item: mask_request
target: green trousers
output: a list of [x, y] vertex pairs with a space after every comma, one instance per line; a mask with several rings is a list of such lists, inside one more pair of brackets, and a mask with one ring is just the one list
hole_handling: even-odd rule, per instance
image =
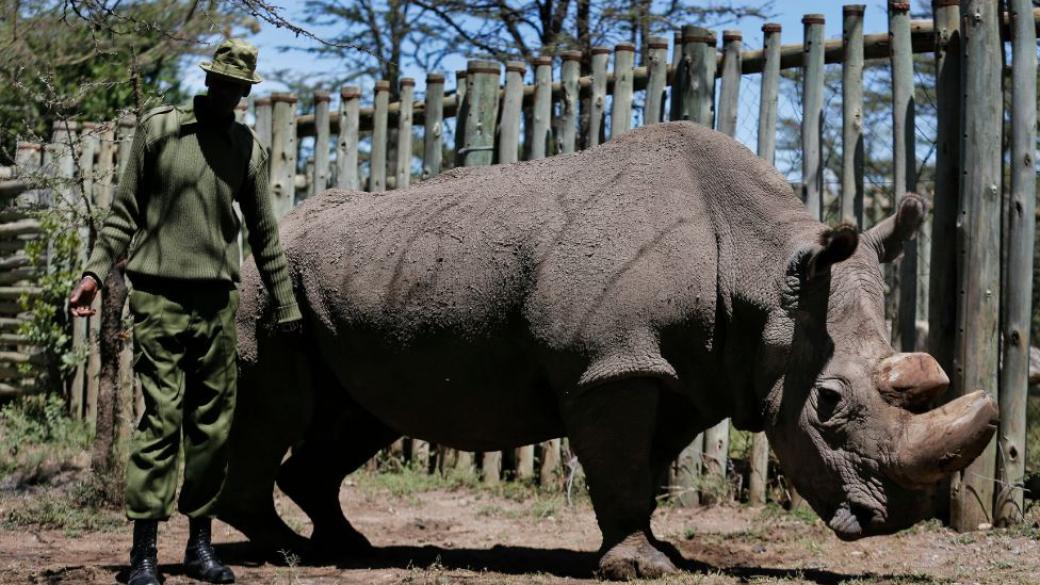
[[219, 497], [227, 471], [228, 449], [227, 441], [234, 412], [237, 379], [235, 316], [239, 293], [228, 283], [145, 279], [130, 277], [135, 289], [130, 294], [129, 304], [134, 323], [135, 372], [140, 378], [144, 400], [144, 412], [132, 439], [126, 474], [126, 509], [128, 519], [163, 519], [171, 517], [177, 484], [179, 451], [182, 445], [185, 458], [184, 479], [177, 508], [189, 517], [210, 517]]

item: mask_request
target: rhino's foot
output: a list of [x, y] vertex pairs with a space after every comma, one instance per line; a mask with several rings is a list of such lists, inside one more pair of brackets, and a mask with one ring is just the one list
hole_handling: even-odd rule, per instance
[[329, 527], [321, 525], [316, 525], [310, 539], [312, 554], [321, 559], [326, 560], [331, 559], [364, 557], [372, 553], [373, 547], [367, 538], [347, 522], [342, 522], [333, 527]]
[[306, 555], [310, 548], [310, 542], [288, 527], [277, 515], [272, 506], [268, 512], [252, 512], [245, 510], [234, 510], [226, 507], [218, 513], [218, 518], [242, 533], [249, 539], [252, 545], [264, 551], [272, 553], [283, 551], [300, 556]]
[[630, 580], [640, 578], [658, 578], [679, 572], [676, 567], [669, 558], [649, 541], [644, 533], [640, 532], [631, 535], [612, 547], [601, 558], [599, 564], [599, 573], [602, 578], [612, 580]]

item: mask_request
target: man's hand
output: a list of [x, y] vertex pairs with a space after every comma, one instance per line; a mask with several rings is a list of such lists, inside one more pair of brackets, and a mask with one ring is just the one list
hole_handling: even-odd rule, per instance
[[93, 276], [85, 275], [74, 288], [69, 298], [70, 311], [74, 316], [83, 317], [93, 316], [96, 312], [91, 306], [99, 288], [97, 280]]

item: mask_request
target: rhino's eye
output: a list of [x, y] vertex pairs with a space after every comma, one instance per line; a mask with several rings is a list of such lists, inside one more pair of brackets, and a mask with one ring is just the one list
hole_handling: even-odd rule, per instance
[[838, 384], [828, 383], [823, 383], [817, 386], [817, 417], [820, 422], [828, 422], [841, 408], [843, 394]]

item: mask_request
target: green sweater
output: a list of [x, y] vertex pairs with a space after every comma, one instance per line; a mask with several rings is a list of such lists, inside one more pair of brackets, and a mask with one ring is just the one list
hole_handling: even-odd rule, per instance
[[241, 258], [238, 238], [242, 227], [231, 203], [238, 202], [248, 230], [249, 242], [264, 285], [271, 294], [275, 320], [283, 323], [301, 318], [294, 296], [285, 257], [279, 242], [277, 221], [273, 213], [268, 190], [268, 159], [265, 151], [248, 127], [234, 121], [233, 116], [216, 119], [207, 112], [205, 97], [195, 97], [194, 108], [163, 107], [150, 111], [143, 118], [133, 140], [131, 154], [118, 186], [111, 211], [103, 226], [85, 270], [103, 282], [113, 263], [130, 249], [127, 271], [132, 281], [134, 274], [173, 279], [238, 282]]

